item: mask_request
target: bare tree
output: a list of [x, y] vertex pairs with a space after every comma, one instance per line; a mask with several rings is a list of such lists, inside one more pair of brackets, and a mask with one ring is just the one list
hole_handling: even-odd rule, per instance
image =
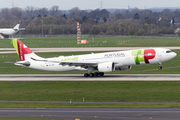
[[36, 17], [35, 14], [36, 16], [36, 8], [32, 6], [27, 6], [24, 11], [25, 11], [25, 14], [26, 18], [32, 19]]
[[70, 11], [69, 9], [69, 13], [68, 18], [71, 19], [75, 19], [80, 18], [78, 19], [82, 18], [79, 16], [81, 11], [78, 7], [76, 7], [72, 8]]
[[1, 10], [1, 14], [2, 18], [4, 18], [6, 20], [11, 20], [12, 18], [11, 14], [10, 13], [10, 9], [8, 8], [2, 8]]
[[172, 11], [169, 9], [165, 9], [160, 13], [164, 16], [173, 17], [174, 16]]
[[21, 8], [17, 7], [13, 7], [12, 9], [11, 7], [10, 13], [11, 11], [11, 15], [15, 18], [14, 19], [18, 20], [22, 19], [23, 14], [23, 10]]
[[48, 14], [48, 8], [44, 7], [45, 8], [38, 8], [35, 13], [37, 13], [35, 15], [39, 17], [43, 16], [47, 16]]
[[91, 11], [88, 15], [88, 17], [94, 19], [98, 19], [96, 18], [103, 19], [105, 16], [105, 18], [109, 18], [109, 12], [105, 9], [101, 10], [97, 9], [93, 11]]
[[180, 9], [178, 9], [174, 11], [174, 17], [180, 17]]
[[50, 14], [51, 15], [55, 17], [57, 17], [59, 12], [59, 6], [58, 6], [55, 5], [51, 7], [49, 12]]

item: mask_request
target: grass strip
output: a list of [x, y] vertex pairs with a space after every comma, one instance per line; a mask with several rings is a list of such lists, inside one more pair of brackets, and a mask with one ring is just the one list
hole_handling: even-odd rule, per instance
[[[77, 38], [75, 37], [45, 37], [41, 38], [35, 37], [27, 37], [20, 39], [23, 43], [24, 43], [30, 48], [41, 48], [60, 47], [153, 47], [172, 46], [179, 46], [180, 44], [179, 37], [164, 37], [146, 36], [124, 36], [120, 37], [95, 37], [93, 41], [92, 39], [94, 38], [90, 37], [86, 37], [82, 39], [88, 39], [90, 43], [86, 44], [77, 44]], [[13, 47], [9, 39], [1, 39], [0, 46], [0, 48], [11, 48]]]
[[73, 101], [83, 101], [83, 99], [87, 102], [180, 102], [180, 81], [141, 81], [143, 82], [137, 81], [82, 81], [53, 81], [55, 82], [47, 81], [34, 81], [30, 82], [0, 82], [0, 96], [1, 100], [34, 101], [68, 101], [72, 100]]
[[41, 108], [180, 108], [180, 104], [100, 104], [84, 103], [17, 103], [7, 102], [9, 103], [5, 102], [1, 102], [0, 105], [0, 107], [25, 107], [38, 108], [36, 109]]

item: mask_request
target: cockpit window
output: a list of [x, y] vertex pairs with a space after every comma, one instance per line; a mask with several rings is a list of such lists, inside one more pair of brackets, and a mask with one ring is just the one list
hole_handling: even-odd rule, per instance
[[167, 51], [165, 52], [167, 53], [169, 53], [173, 52], [169, 50]]

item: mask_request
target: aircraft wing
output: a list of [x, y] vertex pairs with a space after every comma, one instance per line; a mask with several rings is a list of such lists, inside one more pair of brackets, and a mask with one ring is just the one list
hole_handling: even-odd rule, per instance
[[[62, 61], [58, 64], [65, 66], [66, 65], [78, 67], [79, 66], [83, 68], [93, 67], [97, 67], [99, 63], [100, 63], [109, 62], [107, 61], [98, 62], [92, 61], [73, 61], [75, 62], [71, 61], [63, 61], [65, 62]], [[119, 63], [115, 63], [113, 64], [117, 64]]]
[[[94, 61], [60, 61], [46, 60], [39, 60], [32, 58], [31, 57], [32, 60], [45, 62], [58, 63], [60, 64], [58, 65], [66, 66], [64, 65], [79, 67], [86, 68], [90, 67], [94, 67], [94, 68], [98, 66], [99, 63], [109, 62], [107, 61], [98, 62]], [[119, 63], [115, 63], [113, 64], [117, 64]]]
[[94, 67], [98, 65], [98, 62], [88, 61], [62, 61], [61, 60], [60, 65], [66, 66], [64, 65], [74, 66], [78, 67], [79, 66], [85, 68], [90, 67], [88, 66], [93, 66]]
[[98, 62], [90, 61], [60, 61], [46, 60], [40, 60], [32, 58], [31, 57], [32, 60], [45, 62], [58, 63], [59, 63], [59, 65], [65, 66], [65, 65], [78, 67], [79, 66], [85, 68], [92, 66], [92, 67], [96, 67], [98, 64]]

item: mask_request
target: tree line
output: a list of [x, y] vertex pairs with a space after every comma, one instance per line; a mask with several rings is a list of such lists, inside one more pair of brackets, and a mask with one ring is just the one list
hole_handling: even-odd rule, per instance
[[101, 9], [103, 10], [98, 9], [90, 11], [81, 10], [77, 7], [70, 9], [67, 13], [62, 10], [57, 6], [52, 6], [50, 9], [46, 8], [37, 8], [32, 6], [28, 6], [23, 9], [18, 7], [8, 8], [2, 8], [0, 12], [0, 28], [14, 27], [17, 23], [21, 23], [21, 27], [26, 28], [25, 34], [41, 34], [43, 29], [43, 33], [48, 35], [59, 34], [76, 34], [77, 30], [76, 29], [76, 22], [80, 22], [81, 26], [80, 24], [82, 34], [101, 35], [154, 35], [169, 34], [173, 34], [176, 29], [180, 27], [180, 24], [177, 23], [180, 19], [180, 9], [175, 10], [165, 9], [160, 12], [153, 12], [147, 9], [143, 10], [136, 8], [129, 10], [118, 10], [112, 13], [107, 11], [106, 9]]

